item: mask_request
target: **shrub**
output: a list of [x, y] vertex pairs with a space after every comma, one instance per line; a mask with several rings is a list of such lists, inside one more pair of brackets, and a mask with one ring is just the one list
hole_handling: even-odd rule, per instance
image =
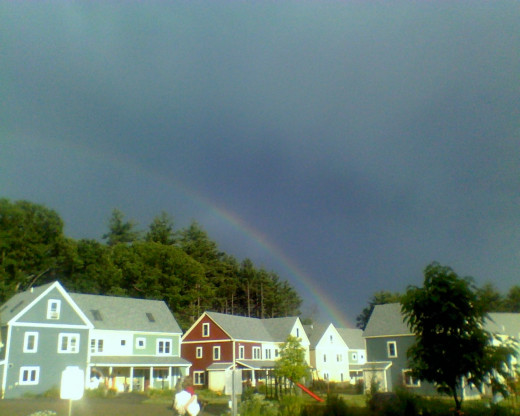
[[291, 416], [300, 415], [302, 411], [303, 405], [303, 398], [300, 396], [284, 396], [280, 401], [280, 406], [279, 404], [280, 412], [279, 412], [280, 416]]
[[240, 402], [240, 416], [278, 416], [278, 407], [275, 402], [265, 401], [262, 397], [257, 395], [253, 395], [250, 399]]

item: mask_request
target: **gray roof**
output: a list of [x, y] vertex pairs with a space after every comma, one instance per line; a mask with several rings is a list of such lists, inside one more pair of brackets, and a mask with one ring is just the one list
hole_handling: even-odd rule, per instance
[[285, 342], [288, 336], [298, 317], [277, 318], [263, 319], [245, 317], [214, 312], [206, 312], [207, 315], [234, 339], [258, 341]]
[[91, 357], [91, 364], [98, 366], [108, 366], [115, 365], [123, 367], [138, 366], [152, 366], [156, 367], [167, 366], [191, 366], [191, 363], [181, 357], [165, 356], [112, 356], [94, 356]]
[[55, 282], [47, 284], [33, 288], [24, 292], [21, 292], [16, 294], [0, 307], [0, 318], [2, 325], [6, 324], [35, 299], [47, 289]]
[[271, 335], [272, 341], [279, 342], [285, 342], [297, 320], [300, 318], [296, 317], [282, 317], [280, 318], [275, 318], [265, 319], [261, 320], [264, 324], [268, 331]]
[[351, 349], [365, 349], [365, 344], [363, 338], [363, 332], [361, 329], [345, 328], [337, 328], [338, 332], [343, 339], [347, 346]]
[[387, 336], [404, 335], [412, 335], [407, 325], [403, 320], [400, 303], [389, 303], [391, 304], [376, 305], [370, 317], [364, 332], [363, 333], [363, 337]]
[[304, 329], [309, 340], [311, 349], [315, 349], [315, 348], [321, 339], [323, 335], [327, 329], [331, 324], [313, 324], [311, 325], [304, 325]]
[[94, 295], [71, 293], [70, 296], [92, 323], [96, 329], [121, 330], [152, 332], [182, 333], [182, 331], [168, 307], [163, 301], [98, 295]]
[[207, 368], [208, 371], [223, 371], [228, 369], [232, 367], [234, 363], [230, 362], [215, 362], [210, 365]]
[[271, 369], [275, 368], [276, 362], [272, 360], [253, 360], [239, 359], [241, 360], [236, 360], [237, 364], [239, 364], [252, 369], [259, 369], [257, 370], [266, 369]]
[[520, 313], [490, 313], [489, 318], [485, 320], [485, 329], [490, 332], [495, 334], [506, 335], [510, 337], [515, 337], [516, 339], [520, 339]]

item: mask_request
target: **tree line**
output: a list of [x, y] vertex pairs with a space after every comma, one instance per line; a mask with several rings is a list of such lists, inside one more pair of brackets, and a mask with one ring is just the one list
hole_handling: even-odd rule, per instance
[[57, 212], [37, 203], [0, 199], [0, 302], [6, 301], [16, 293], [57, 279], [70, 292], [164, 300], [182, 327], [187, 328], [206, 310], [260, 318], [267, 318], [298, 315], [302, 300], [290, 284], [276, 273], [254, 265], [250, 259], [238, 260], [231, 255], [219, 250], [218, 245], [195, 220], [188, 227], [176, 230], [171, 216], [164, 212], [156, 216], [145, 231], [139, 231], [135, 222], [125, 220], [123, 212], [114, 208], [108, 222], [108, 229], [101, 239], [73, 239], [63, 234], [63, 221]]

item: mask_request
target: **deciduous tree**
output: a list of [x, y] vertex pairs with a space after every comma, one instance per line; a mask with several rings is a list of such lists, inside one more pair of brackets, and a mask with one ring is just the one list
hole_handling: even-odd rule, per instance
[[420, 379], [435, 384], [439, 392], [451, 395], [455, 402], [456, 411], [460, 411], [463, 398], [463, 386], [465, 382], [480, 389], [487, 383], [504, 393], [505, 385], [499, 381], [510, 376], [509, 359], [515, 352], [510, 347], [502, 345], [493, 345], [492, 336], [483, 329], [486, 314], [484, 306], [477, 296], [477, 292], [470, 278], [461, 278], [450, 268], [433, 262], [425, 268], [423, 287], [410, 286], [401, 301], [403, 314], [410, 329], [416, 336], [415, 342], [407, 352], [413, 374]]

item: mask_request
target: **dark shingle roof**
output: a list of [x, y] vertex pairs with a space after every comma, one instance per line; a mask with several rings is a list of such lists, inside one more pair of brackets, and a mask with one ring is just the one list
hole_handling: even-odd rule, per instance
[[153, 332], [160, 332], [183, 333], [166, 304], [162, 301], [98, 295], [94, 295], [71, 293], [70, 296], [92, 323], [96, 329], [125, 330]]
[[490, 332], [496, 334], [505, 335], [516, 338], [516, 339], [520, 339], [520, 313], [490, 313], [489, 318], [485, 320], [485, 329]]
[[234, 339], [257, 341], [284, 342], [289, 334], [298, 317], [274, 318], [266, 319], [252, 318], [213, 312], [206, 312], [207, 315]]
[[33, 288], [24, 292], [21, 292], [16, 294], [0, 307], [0, 319], [3, 325], [13, 318], [54, 283], [50, 283], [37, 287]]
[[401, 305], [398, 303], [390, 303], [392, 304], [376, 305], [370, 317], [364, 332], [363, 333], [363, 337], [368, 337], [398, 335], [412, 335], [407, 325], [403, 320], [403, 317], [401, 313]]
[[363, 338], [363, 332], [361, 329], [343, 328], [337, 328], [338, 332], [343, 339], [347, 346], [351, 349], [365, 349], [365, 344]]

